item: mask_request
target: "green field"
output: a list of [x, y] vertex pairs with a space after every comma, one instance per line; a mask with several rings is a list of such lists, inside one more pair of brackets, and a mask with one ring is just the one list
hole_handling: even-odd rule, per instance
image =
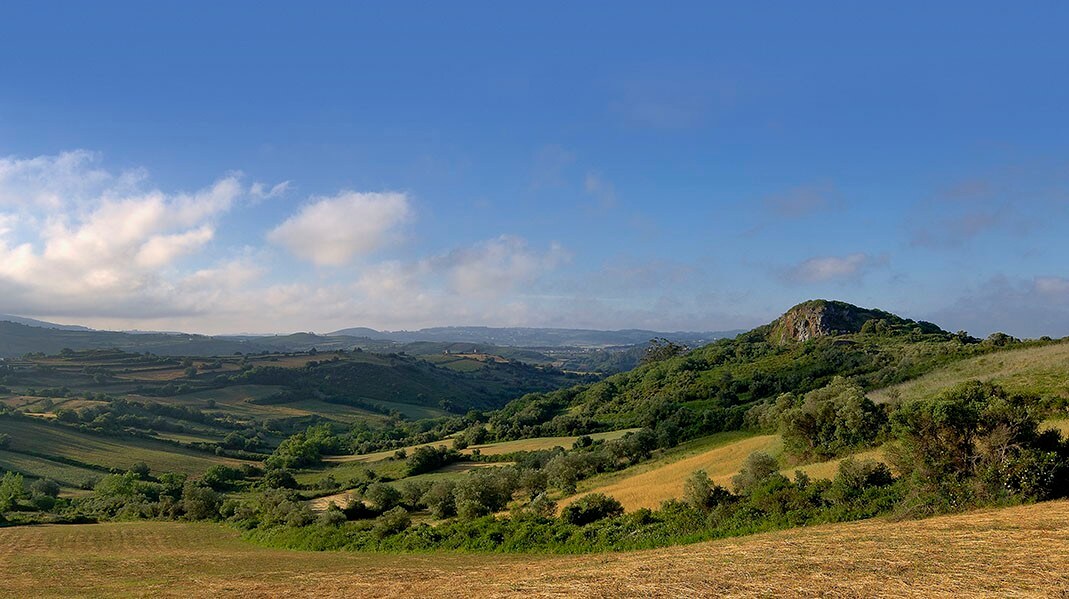
[[40, 457], [0, 450], [0, 469], [18, 472], [36, 477], [51, 479], [68, 488], [81, 488], [94, 482], [106, 474], [100, 471], [81, 467]]
[[155, 471], [172, 471], [192, 474], [202, 472], [212, 465], [223, 463], [235, 464], [241, 461], [198, 452], [174, 445], [149, 439], [129, 438], [118, 439], [85, 433], [75, 430], [33, 421], [0, 418], [0, 432], [9, 435], [9, 449], [14, 452], [63, 457], [82, 462], [112, 468], [126, 469], [138, 462], [145, 462]]

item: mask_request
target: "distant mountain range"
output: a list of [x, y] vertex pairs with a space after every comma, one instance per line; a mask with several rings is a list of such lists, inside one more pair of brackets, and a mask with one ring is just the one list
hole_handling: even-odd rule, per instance
[[182, 333], [134, 331], [129, 332], [101, 331], [75, 325], [62, 325], [23, 317], [0, 315], [0, 357], [17, 357], [31, 352], [56, 353], [65, 348], [76, 349], [115, 348], [138, 353], [149, 352], [161, 355], [230, 355], [238, 352], [246, 353], [349, 349], [358, 348], [381, 352], [439, 353], [459, 350], [450, 344], [462, 344], [469, 348], [461, 351], [481, 351], [533, 362], [543, 361], [533, 355], [527, 356], [513, 348], [536, 348], [547, 350], [562, 348], [611, 348], [641, 345], [656, 337], [664, 337], [676, 342], [694, 347], [725, 337], [735, 336], [739, 331], [697, 333], [691, 332], [666, 333], [642, 330], [601, 331], [597, 330], [541, 328], [441, 327], [410, 331], [379, 331], [368, 328], [348, 328], [325, 335], [313, 334], [212, 336]]
[[380, 331], [364, 327], [343, 329], [330, 333], [329, 336], [347, 336], [407, 343], [424, 341], [437, 342], [470, 342], [512, 347], [606, 347], [642, 344], [658, 337], [664, 337], [676, 342], [692, 346], [703, 345], [720, 338], [732, 337], [744, 331], [696, 332], [661, 332], [637, 329], [615, 330], [616, 331], [555, 328], [456, 326], [427, 328], [414, 331]]

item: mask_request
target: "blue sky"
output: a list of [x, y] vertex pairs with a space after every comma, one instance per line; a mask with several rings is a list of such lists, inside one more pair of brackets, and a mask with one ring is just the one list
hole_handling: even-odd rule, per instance
[[310, 7], [268, 3], [24, 3], [5, 4], [0, 29], [0, 311], [117, 328], [176, 328], [204, 332], [328, 330], [357, 325], [391, 329], [453, 324], [714, 330], [761, 325], [798, 301], [815, 297], [837, 298], [979, 333], [1069, 336], [1069, 39], [1064, 35], [1069, 6], [1051, 1], [1015, 8], [1007, 3], [674, 3], [658, 6], [622, 3], [318, 3]]

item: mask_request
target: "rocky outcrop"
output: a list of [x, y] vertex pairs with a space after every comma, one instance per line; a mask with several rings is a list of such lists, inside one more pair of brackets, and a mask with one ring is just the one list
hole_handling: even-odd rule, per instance
[[893, 321], [904, 321], [900, 318], [885, 311], [861, 308], [844, 302], [824, 300], [811, 300], [795, 306], [774, 322], [769, 336], [771, 341], [779, 343], [800, 342], [816, 338], [855, 333], [861, 331], [861, 327], [869, 320], [878, 319]]

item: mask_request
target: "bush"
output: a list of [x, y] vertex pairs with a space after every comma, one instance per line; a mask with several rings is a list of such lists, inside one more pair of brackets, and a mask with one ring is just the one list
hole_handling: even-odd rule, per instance
[[624, 510], [621, 504], [615, 499], [600, 493], [592, 493], [581, 498], [564, 508], [561, 515], [562, 519], [571, 524], [581, 526], [606, 518], [622, 515]]
[[684, 483], [683, 501], [696, 509], [703, 511], [708, 511], [723, 503], [729, 502], [732, 496], [728, 490], [712, 482], [704, 470], [697, 470]]
[[455, 483], [451, 481], [437, 481], [427, 491], [421, 499], [421, 503], [427, 506], [431, 513], [435, 518], [442, 519], [454, 516], [456, 515], [456, 510]]
[[775, 458], [763, 452], [754, 452], [748, 456], [739, 472], [732, 479], [732, 483], [736, 491], [741, 494], [747, 494], [758, 487], [764, 484], [770, 479], [778, 477], [786, 479], [778, 472], [779, 466]]
[[448, 464], [459, 460], [463, 456], [455, 450], [443, 446], [435, 447], [423, 446], [415, 449], [406, 459], [407, 476], [412, 476], [436, 470]]
[[980, 503], [1010, 499], [1033, 499], [1058, 497], [1066, 493], [1065, 471], [1069, 465], [1069, 452], [1057, 434], [1043, 435], [1038, 433], [1039, 418], [1032, 408], [1038, 403], [1036, 398], [1010, 394], [997, 385], [973, 381], [950, 389], [934, 399], [913, 402], [903, 406], [892, 415], [893, 428], [899, 442], [890, 455], [897, 470], [909, 478], [912, 493], [921, 514], [957, 509]]
[[841, 377], [835, 377], [829, 385], [824, 388], [808, 392], [802, 401], [795, 400], [788, 394], [777, 400], [776, 411], [781, 410], [779, 429], [783, 437], [785, 449], [788, 454], [804, 460], [829, 458], [854, 448], [871, 445], [885, 429], [887, 420], [885, 413], [869, 399], [859, 385]]
[[838, 473], [826, 495], [830, 501], [841, 504], [853, 502], [860, 498], [866, 490], [875, 487], [888, 486], [894, 482], [891, 471], [885, 464], [871, 460], [858, 461], [851, 456], [839, 463]]
[[455, 490], [457, 514], [462, 518], [471, 519], [487, 515], [504, 509], [511, 497], [518, 484], [518, 477], [513, 469], [495, 467], [494, 471], [478, 470], [472, 472], [458, 482]]
[[402, 496], [401, 492], [389, 485], [384, 483], [374, 483], [368, 487], [364, 494], [364, 498], [371, 502], [379, 512], [385, 512], [390, 510], [397, 506], [401, 502]]
[[373, 529], [373, 533], [380, 539], [406, 530], [411, 525], [411, 519], [409, 514], [404, 508], [396, 507], [385, 512], [375, 519]]
[[59, 494], [61, 489], [58, 483], [50, 479], [43, 478], [34, 481], [30, 486], [30, 491], [34, 496], [56, 498]]
[[192, 520], [201, 520], [216, 519], [219, 515], [219, 509], [222, 503], [220, 495], [209, 487], [191, 481], [186, 483], [182, 495], [182, 507], [187, 517]]
[[331, 503], [328, 507], [317, 519], [319, 524], [327, 526], [339, 526], [347, 521], [346, 515], [338, 506], [333, 503]]
[[0, 481], [0, 513], [12, 510], [17, 506], [20, 500], [27, 496], [23, 475], [8, 471], [4, 473], [3, 477]]
[[299, 486], [295, 478], [288, 470], [282, 469], [268, 469], [264, 474], [260, 483], [266, 488], [273, 489], [295, 489]]

